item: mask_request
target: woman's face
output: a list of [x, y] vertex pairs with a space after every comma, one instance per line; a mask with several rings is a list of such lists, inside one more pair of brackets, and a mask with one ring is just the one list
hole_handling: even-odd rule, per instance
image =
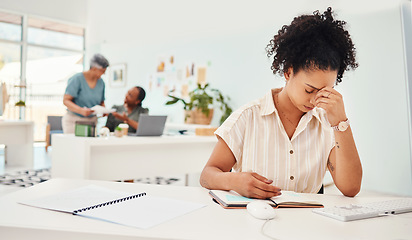
[[134, 106], [138, 104], [139, 102], [138, 98], [140, 93], [138, 89], [136, 87], [132, 87], [128, 92], [125, 97], [124, 102], [124, 103], [129, 105], [130, 106]]
[[337, 70], [301, 70], [296, 73], [293, 73], [293, 69], [291, 67], [288, 72], [284, 74], [287, 81], [285, 89], [293, 105], [301, 111], [306, 113], [311, 110], [315, 107], [314, 102], [315, 97], [318, 91], [326, 87], [333, 87], [337, 78]]
[[97, 78], [100, 78], [104, 73], [105, 75], [106, 68], [98, 68], [94, 67], [92, 68], [93, 72]]

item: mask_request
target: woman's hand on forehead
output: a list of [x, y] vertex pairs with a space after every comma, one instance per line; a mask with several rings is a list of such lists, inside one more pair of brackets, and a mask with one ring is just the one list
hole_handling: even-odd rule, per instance
[[338, 122], [343, 121], [346, 119], [346, 115], [344, 107], [343, 98], [341, 94], [333, 88], [331, 87], [324, 87], [318, 91], [315, 97], [315, 106], [323, 109], [327, 112], [328, 118], [330, 122], [332, 125], [336, 125]]

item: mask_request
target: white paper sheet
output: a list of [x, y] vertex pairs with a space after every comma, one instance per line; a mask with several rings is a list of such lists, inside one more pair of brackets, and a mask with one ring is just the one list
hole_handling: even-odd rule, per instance
[[[123, 225], [144, 229], [149, 228], [172, 219], [206, 206], [202, 204], [179, 200], [145, 195], [145, 193], [138, 193], [134, 194], [113, 190], [92, 185], [84, 187], [40, 198], [36, 199], [18, 202], [22, 204], [45, 209], [74, 213], [77, 215], [106, 221]], [[75, 213], [75, 211], [97, 205], [113, 201], [114, 203]], [[115, 201], [137, 194], [141, 196], [121, 201]]]
[[110, 113], [115, 112], [115, 109], [108, 109], [100, 105], [96, 105], [94, 106], [90, 109], [94, 111], [94, 114], [106, 114]]

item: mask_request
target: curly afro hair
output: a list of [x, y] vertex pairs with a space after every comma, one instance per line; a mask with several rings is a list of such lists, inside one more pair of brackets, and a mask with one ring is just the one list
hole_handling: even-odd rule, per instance
[[324, 70], [337, 70], [337, 75], [336, 84], [341, 83], [344, 71], [357, 68], [358, 64], [356, 61], [356, 50], [347, 30], [344, 29], [346, 22], [334, 19], [332, 8], [329, 8], [322, 14], [318, 11], [313, 12], [313, 15], [302, 15], [294, 18], [290, 25], [284, 25], [265, 48], [269, 59], [273, 54], [274, 58], [271, 68], [274, 74], [278, 73], [281, 75], [291, 67], [293, 68], [293, 72], [296, 73], [301, 70], [315, 69]]

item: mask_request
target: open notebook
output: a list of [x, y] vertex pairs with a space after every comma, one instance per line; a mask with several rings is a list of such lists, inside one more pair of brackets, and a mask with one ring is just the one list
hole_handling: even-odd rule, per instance
[[[304, 196], [304, 194], [301, 194], [290, 191], [282, 191], [282, 195], [280, 196], [273, 197], [267, 200], [266, 201], [275, 208], [281, 207], [298, 208], [323, 208], [322, 204], [311, 200]], [[244, 197], [233, 191], [211, 190], [209, 193], [217, 203], [218, 203], [224, 208], [245, 208], [248, 203], [255, 200], [255, 199], [248, 198]]]
[[124, 192], [117, 191], [93, 185], [89, 185], [84, 187], [36, 199], [19, 202], [21, 204], [51, 210], [69, 213], [80, 216], [87, 217], [110, 222], [133, 227], [146, 229], [172, 219], [183, 215], [205, 206], [201, 204], [162, 197], [149, 196], [145, 193], [132, 194]]

